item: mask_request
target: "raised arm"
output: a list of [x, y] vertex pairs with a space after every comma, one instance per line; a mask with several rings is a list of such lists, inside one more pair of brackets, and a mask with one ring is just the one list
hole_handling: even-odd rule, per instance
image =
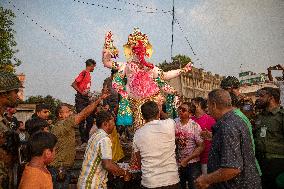
[[272, 70], [274, 70], [274, 68], [275, 67], [271, 66], [267, 68], [269, 81], [273, 81], [273, 77], [271, 71]]
[[160, 69], [157, 67], [154, 68], [153, 73], [154, 71], [154, 76], [155, 78], [159, 76], [164, 80], [169, 80], [179, 76], [180, 74], [190, 72], [188, 71], [192, 70], [192, 64], [190, 61], [185, 67], [181, 69], [172, 70], [165, 72], [164, 72]]
[[82, 120], [83, 120], [87, 118], [96, 108], [100, 102], [104, 99], [110, 95], [106, 93], [103, 93], [97, 100], [86, 107], [79, 113], [75, 115], [75, 122], [77, 126]]
[[102, 56], [102, 61], [104, 65], [104, 67], [111, 68], [109, 69], [119, 70], [123, 64], [122, 62], [116, 62], [112, 60], [112, 56], [111, 51], [107, 49], [103, 49]]

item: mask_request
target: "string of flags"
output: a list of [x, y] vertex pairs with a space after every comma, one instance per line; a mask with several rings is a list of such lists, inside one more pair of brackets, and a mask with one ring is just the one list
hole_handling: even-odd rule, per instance
[[[57, 41], [62, 45], [65, 47], [71, 52], [84, 61], [87, 59], [88, 58], [86, 58], [81, 55], [75, 50], [69, 46], [62, 40], [57, 37], [55, 37], [57, 36], [51, 33], [53, 32], [51, 32], [40, 24], [40, 23], [33, 18], [32, 18], [20, 9], [15, 6], [11, 1], [8, 1], [9, 5], [10, 4], [18, 11], [28, 19], [36, 25], [40, 27], [42, 31], [43, 31], [49, 35], [49, 36], [53, 38]], [[97, 68], [97, 70], [102, 71], [104, 70], [101, 68]], [[105, 74], [105, 70], [103, 73]]]
[[[72, 0], [75, 2], [81, 3], [83, 4], [95, 6], [103, 8], [116, 10], [120, 11], [124, 11], [125, 10], [134, 12], [149, 13], [151, 14], [156, 13], [160, 13], [159, 11], [153, 11], [137, 10], [133, 10], [124, 8], [112, 7], [104, 5], [97, 3], [91, 3], [80, 0]], [[168, 11], [161, 10], [161, 13], [168, 13], [170, 12]], [[135, 4], [131, 4], [130, 2], [130, 5], [134, 5], [135, 7]], [[118, 0], [116, 1], [120, 1], [122, 0]]]
[[179, 27], [179, 28], [184, 35], [185, 39], [187, 43], [191, 49], [191, 51], [194, 53], [192, 54], [196, 56], [196, 54], [193, 49], [187, 37], [186, 36], [184, 31], [181, 25], [177, 19], [175, 17], [175, 21]]
[[[57, 37], [39, 23], [34, 19], [33, 19], [24, 12], [23, 12], [18, 8], [10, 1], [7, 2], [10, 4], [12, 4], [13, 7], [19, 11], [23, 15], [32, 22], [39, 26], [42, 30], [43, 31], [49, 35], [65, 47], [81, 59], [84, 59], [85, 61], [85, 58], [72, 48], [69, 46], [63, 41]], [[153, 11], [134, 10], [127, 9], [130, 11], [142, 12], [147, 13], [157, 13], [161, 12], [166, 14], [171, 15], [173, 14], [172, 11], [166, 11], [162, 9], [152, 8], [147, 6], [143, 6], [138, 4], [133, 3], [124, 1], [122, 0], [115, 0], [119, 2], [120, 2], [134, 6], [141, 8], [151, 9]], [[111, 7], [103, 5], [96, 3], [91, 3], [79, 0], [74, 0], [72, 1], [88, 5], [96, 6], [104, 8], [116, 10], [121, 11], [127, 10], [115, 7]], [[194, 56], [196, 56], [196, 54], [185, 33], [180, 23], [176, 17], [174, 20], [177, 23], [178, 27], [183, 34], [186, 42], [189, 46]]]
[[[137, 4], [128, 2], [121, 0], [117, 0], [118, 2], [122, 2], [126, 4], [132, 5], [137, 7], [149, 9], [154, 10], [157, 12], [151, 11], [146, 11], [146, 12], [141, 10], [137, 10], [123, 9], [116, 7], [111, 7], [103, 5], [96, 3], [91, 3], [80, 0], [74, 0], [72, 1], [88, 5], [96, 6], [108, 9], [118, 10], [119, 11], [123, 11], [125, 10], [138, 12], [153, 13], [158, 13], [159, 9], [155, 8], [147, 7], [149, 6], [144, 6]], [[184, 35], [184, 37], [192, 52], [195, 57], [196, 55], [196, 54], [185, 33], [180, 23], [176, 17], [174, 20], [177, 24], [180, 30]], [[173, 16], [171, 15], [173, 14], [171, 10], [169, 11], [168, 11], [161, 9], [160, 11], [163, 13]]]
[[53, 38], [69, 50], [77, 56], [81, 58], [82, 60], [83, 56], [82, 56], [72, 48], [69, 46], [63, 41], [57, 37], [51, 32], [39, 23], [39, 22], [32, 18], [24, 12], [22, 11], [9, 1], [8, 3], [10, 4], [18, 11], [28, 19], [36, 25], [40, 27], [42, 31], [43, 31]]
[[140, 8], [144, 8], [149, 9], [153, 11], [153, 10], [156, 11], [160, 11], [164, 13], [170, 13], [173, 11], [169, 10], [165, 10], [161, 9], [159, 10], [158, 8], [154, 8], [146, 6], [143, 6], [136, 3], [133, 3], [121, 0], [116, 0], [119, 2], [124, 2], [126, 4], [132, 5]]

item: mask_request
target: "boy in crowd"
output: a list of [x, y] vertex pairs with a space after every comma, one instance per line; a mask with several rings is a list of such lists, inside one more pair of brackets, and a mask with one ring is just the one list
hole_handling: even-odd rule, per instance
[[36, 133], [30, 138], [29, 143], [31, 151], [31, 155], [32, 157], [31, 161], [27, 164], [23, 173], [19, 187], [19, 189], [39, 189], [37, 188], [46, 189], [53, 189], [52, 178], [50, 173], [47, 169], [46, 166], [52, 162], [55, 156], [55, 144], [57, 143], [57, 139], [56, 136], [50, 133], [46, 132], [40, 132]]
[[112, 143], [108, 135], [111, 134], [115, 126], [114, 119], [109, 112], [102, 111], [97, 114], [97, 118], [96, 122], [98, 129], [96, 133], [92, 135], [88, 142], [85, 154], [81, 172], [80, 176], [78, 180], [78, 188], [81, 189], [91, 188], [94, 189], [107, 189], [107, 176], [109, 172], [116, 176], [123, 176], [125, 180], [130, 180], [130, 173], [117, 166], [112, 160]]
[[[91, 72], [93, 72], [96, 65], [96, 61], [92, 59], [88, 59], [85, 63], [86, 64], [86, 68], [78, 75], [74, 81], [71, 86], [75, 89], [77, 93], [75, 96], [75, 102], [76, 112], [79, 113], [91, 103], [90, 98], [91, 77]], [[89, 116], [80, 122], [79, 127], [80, 135], [82, 143], [87, 143], [89, 136], [89, 132], [93, 125], [94, 116], [91, 113]]]

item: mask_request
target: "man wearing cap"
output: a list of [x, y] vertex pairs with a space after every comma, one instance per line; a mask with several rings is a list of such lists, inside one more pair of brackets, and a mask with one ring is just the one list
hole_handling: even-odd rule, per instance
[[238, 79], [236, 77], [232, 76], [227, 76], [229, 77], [225, 77], [221, 82], [220, 87], [225, 90], [229, 92], [232, 100], [232, 104], [234, 107], [238, 107], [239, 103], [240, 100], [244, 97], [242, 93], [241, 95], [240, 88], [240, 83]]
[[7, 189], [11, 187], [12, 175], [11, 169], [13, 164], [13, 160], [17, 157], [15, 154], [15, 150], [17, 150], [17, 146], [13, 145], [8, 145], [7, 140], [15, 141], [10, 139], [13, 139], [17, 140], [18, 135], [14, 132], [10, 126], [9, 122], [5, 121], [3, 117], [4, 112], [8, 106], [12, 107], [17, 105], [18, 101], [18, 91], [21, 86], [20, 82], [16, 75], [6, 72], [0, 71], [0, 189]]

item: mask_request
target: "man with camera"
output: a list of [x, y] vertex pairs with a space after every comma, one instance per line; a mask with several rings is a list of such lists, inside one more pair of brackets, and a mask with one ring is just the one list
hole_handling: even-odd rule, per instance
[[9, 121], [4, 118], [3, 115], [7, 107], [13, 107], [17, 105], [18, 101], [18, 91], [21, 86], [20, 82], [16, 75], [9, 73], [1, 71], [0, 74], [0, 189], [4, 188], [7, 189], [12, 188], [12, 169], [14, 160], [17, 158], [18, 143], [19, 139], [18, 135], [12, 128]]

